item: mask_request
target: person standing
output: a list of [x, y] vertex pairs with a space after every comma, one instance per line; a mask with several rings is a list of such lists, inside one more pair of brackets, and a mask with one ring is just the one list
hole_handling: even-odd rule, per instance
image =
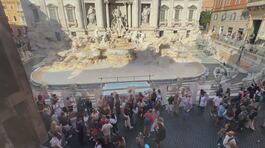
[[58, 133], [54, 133], [53, 136], [50, 141], [51, 148], [63, 148], [62, 143], [62, 135], [61, 135]]
[[154, 122], [154, 117], [152, 113], [152, 109], [148, 109], [150, 110], [144, 114], [144, 135], [148, 137], [150, 136], [150, 132], [151, 126]]
[[80, 145], [84, 145], [84, 138], [85, 132], [84, 134], [85, 128], [85, 124], [83, 118], [83, 116], [81, 115], [79, 115], [76, 122], [76, 128], [78, 136], [78, 140]]
[[166, 137], [166, 130], [163, 123], [162, 122], [158, 122], [157, 125], [156, 134], [155, 138], [156, 148], [160, 148], [160, 144], [162, 140], [163, 141]]
[[95, 148], [102, 148], [102, 143], [100, 139], [96, 139], [96, 141]]
[[117, 115], [119, 116], [121, 112], [121, 107], [120, 109], [121, 104], [119, 94], [115, 94], [115, 104], [114, 102], [115, 106], [115, 110]]
[[237, 146], [236, 140], [234, 136], [234, 132], [233, 131], [229, 131], [229, 133], [228, 131], [223, 141], [223, 144], [225, 148], [236, 148]]
[[118, 139], [118, 143], [117, 148], [126, 148], [126, 142], [124, 137], [122, 136], [121, 135]]
[[206, 92], [205, 92], [203, 93], [202, 93], [200, 97], [199, 108], [199, 109], [202, 113], [207, 105], [207, 100], [208, 102]]
[[92, 107], [93, 108], [91, 100], [88, 98], [87, 97], [85, 104], [87, 111], [88, 115], [90, 115], [92, 111]]
[[136, 138], [136, 142], [138, 146], [138, 148], [144, 148], [144, 136], [142, 132], [139, 132], [137, 137]]
[[176, 93], [173, 98], [173, 109], [175, 114], [178, 115], [179, 111], [180, 102], [182, 101], [178, 94], [179, 93]]
[[133, 125], [135, 125], [137, 123], [138, 117], [139, 109], [137, 105], [138, 104], [135, 104], [132, 110], [133, 111], [132, 120]]
[[174, 97], [172, 96], [171, 95], [168, 99], [168, 112], [171, 113], [173, 112], [173, 110], [174, 104], [173, 106]]
[[156, 90], [157, 89], [153, 88], [153, 91], [151, 95], [151, 100], [154, 104], [156, 102], [157, 94], [156, 95]]
[[257, 112], [257, 108], [252, 108], [248, 117], [247, 126], [247, 128], [250, 128], [251, 130], [255, 130], [254, 122], [256, 117], [258, 113]]
[[112, 113], [110, 117], [110, 123], [112, 124], [113, 128], [113, 132], [114, 134], [118, 134], [118, 130], [117, 119], [117, 115], [116, 117], [115, 113]]
[[112, 124], [108, 121], [106, 121], [108, 122], [103, 125], [101, 130], [104, 136], [105, 144], [109, 144], [107, 143], [111, 142], [111, 129], [113, 128]]

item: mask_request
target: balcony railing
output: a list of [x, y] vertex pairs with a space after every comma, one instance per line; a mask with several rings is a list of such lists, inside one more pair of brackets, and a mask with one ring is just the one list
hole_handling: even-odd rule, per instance
[[244, 40], [243, 39], [239, 37], [235, 37], [223, 35], [215, 34], [216, 35], [212, 35], [212, 38], [223, 42], [229, 44], [233, 46], [238, 47], [242, 46], [244, 44]]
[[239, 48], [244, 45], [245, 51], [249, 52], [253, 54], [256, 54], [260, 56], [265, 56], [265, 42], [262, 42], [258, 44], [250, 44], [246, 42], [242, 39], [237, 39], [229, 37], [222, 35], [214, 34], [216, 35], [212, 35], [212, 38], [225, 43], [235, 47]]

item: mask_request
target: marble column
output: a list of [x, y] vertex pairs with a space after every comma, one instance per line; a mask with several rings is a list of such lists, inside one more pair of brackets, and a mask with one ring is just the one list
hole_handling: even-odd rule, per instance
[[104, 28], [104, 23], [103, 8], [103, 0], [96, 0], [95, 4], [96, 12], [97, 27], [100, 28]]
[[170, 0], [170, 6], [168, 12], [169, 10], [168, 17], [168, 26], [171, 27], [173, 26], [174, 18], [174, 0]]
[[132, 15], [132, 11], [131, 6], [132, 8], [132, 3], [130, 2], [128, 2], [128, 27], [131, 28], [131, 23]]
[[106, 16], [107, 28], [110, 28], [110, 23], [109, 10], [109, 1], [107, 0], [104, 1], [106, 10]]
[[78, 25], [79, 30], [80, 29], [84, 29], [84, 20], [83, 13], [82, 4], [81, 0], [76, 0], [77, 4], [76, 2], [76, 14], [75, 12]]
[[153, 0], [151, 4], [151, 10], [150, 19], [150, 23], [151, 27], [157, 28], [158, 27], [159, 15], [160, 0]]
[[188, 21], [189, 11], [189, 7], [188, 9], [189, 5], [188, 7], [189, 2], [186, 0], [185, 0], [184, 7], [182, 14], [182, 21], [183, 23], [181, 24], [185, 26]]
[[132, 6], [132, 11], [133, 15], [132, 16], [132, 27], [134, 28], [138, 28], [139, 26], [139, 0], [134, 0]]
[[68, 28], [67, 23], [66, 17], [65, 14], [64, 5], [63, 0], [58, 0], [58, 11], [60, 24], [62, 25], [62, 28], [66, 28], [67, 29]]

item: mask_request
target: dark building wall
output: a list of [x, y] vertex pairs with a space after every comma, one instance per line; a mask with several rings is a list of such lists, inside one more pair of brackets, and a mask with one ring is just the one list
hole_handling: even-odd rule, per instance
[[41, 118], [33, 99], [32, 92], [21, 61], [15, 45], [10, 33], [6, 18], [0, 1], [0, 148], [14, 148], [35, 148], [47, 140], [47, 133], [45, 130], [44, 125]]

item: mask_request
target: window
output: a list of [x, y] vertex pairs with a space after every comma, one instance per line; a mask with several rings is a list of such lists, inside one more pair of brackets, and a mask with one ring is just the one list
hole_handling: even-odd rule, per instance
[[224, 28], [224, 26], [221, 26], [219, 30], [219, 34], [223, 34]]
[[231, 4], [231, 0], [226, 0], [226, 5], [230, 5]]
[[188, 30], [187, 30], [186, 34], [186, 38], [188, 38], [190, 36], [190, 32], [192, 31]]
[[236, 20], [236, 12], [235, 12], [231, 14], [230, 20]]
[[249, 11], [246, 9], [244, 9], [241, 14], [240, 19], [243, 20], [247, 20], [249, 16]]
[[231, 36], [233, 31], [233, 27], [229, 27], [228, 29], [228, 33], [227, 36]]
[[218, 14], [215, 14], [214, 16], [214, 20], [217, 20], [218, 18]]
[[167, 13], [169, 8], [167, 6], [163, 5], [161, 8], [160, 15], [160, 21], [162, 22], [166, 22], [167, 20]]
[[213, 25], [212, 32], [214, 32], [216, 27], [214, 26]]
[[222, 21], [226, 20], [227, 15], [226, 11], [225, 13], [223, 13], [221, 20]]
[[76, 32], [71, 32], [72, 37], [73, 36], [76, 36]]
[[175, 7], [175, 12], [174, 19], [176, 22], [180, 21], [180, 17], [181, 11], [183, 8], [183, 7], [179, 5]]
[[189, 10], [189, 15], [188, 20], [191, 21], [193, 20], [193, 16], [194, 10]]
[[241, 0], [236, 0], [236, 4], [240, 4]]
[[244, 29], [243, 28], [239, 28], [237, 35], [237, 40], [242, 40], [243, 38]]
[[67, 18], [69, 23], [75, 23], [75, 15], [74, 8], [75, 10], [74, 6], [70, 5], [67, 5], [66, 8], [66, 12]]
[[33, 8], [32, 10], [33, 14], [33, 17], [35, 22], [39, 22], [40, 20], [39, 14], [37, 8]]
[[175, 9], [175, 15], [174, 19], [175, 21], [179, 21], [180, 20], [179, 17], [180, 13], [180, 9]]
[[197, 7], [193, 5], [189, 7], [189, 10], [188, 21], [192, 21], [194, 18], [194, 13], [197, 8]]
[[14, 21], [18, 21], [17, 20], [16, 16], [13, 16]]
[[57, 15], [58, 17], [57, 12], [57, 6], [50, 4], [48, 6], [49, 17], [51, 21], [58, 22], [58, 18]]

